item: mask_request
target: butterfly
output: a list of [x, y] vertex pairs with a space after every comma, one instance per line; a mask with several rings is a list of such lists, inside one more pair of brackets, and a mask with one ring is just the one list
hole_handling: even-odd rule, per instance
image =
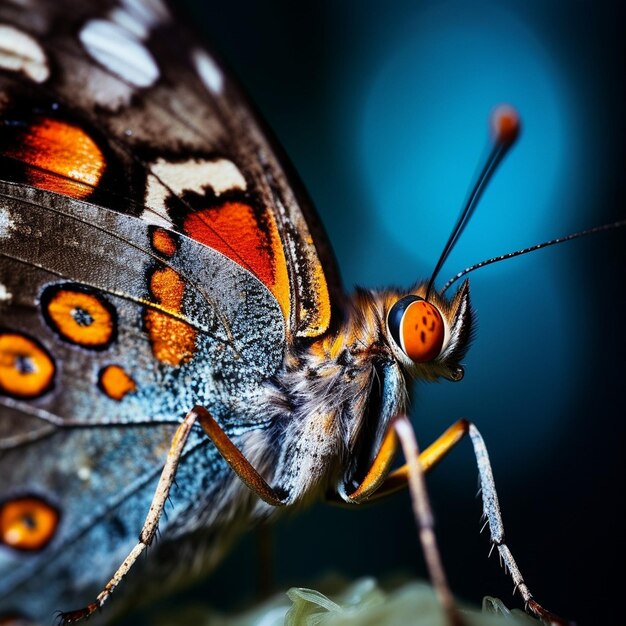
[[[53, 610], [89, 606], [120, 564], [152, 543], [149, 565], [139, 561], [120, 572], [111, 602], [167, 569], [170, 580], [190, 575], [188, 554], [198, 563], [194, 575], [211, 568], [235, 539], [250, 526], [275, 515], [277, 508], [312, 500], [331, 491], [352, 503], [375, 494], [391, 462], [379, 452], [391, 440], [391, 419], [406, 410], [409, 378], [459, 378], [473, 323], [467, 284], [448, 300], [419, 283], [411, 292], [361, 290], [352, 298], [345, 295], [330, 247], [305, 192], [242, 94], [215, 55], [196, 42], [158, 1], [117, 3], [37, 3], [35, 15], [8, 1], [0, 9], [1, 128], [0, 283], [0, 530], [0, 607], [45, 622]], [[148, 514], [151, 525], [141, 543], [136, 542]], [[158, 517], [168, 498], [167, 519]], [[404, 335], [410, 323], [419, 331]], [[151, 543], [158, 525], [160, 539]]]

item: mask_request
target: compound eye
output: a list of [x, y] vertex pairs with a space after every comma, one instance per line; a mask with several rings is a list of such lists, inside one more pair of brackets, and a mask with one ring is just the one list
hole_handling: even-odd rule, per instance
[[422, 363], [432, 361], [441, 353], [445, 335], [445, 326], [440, 312], [434, 305], [417, 296], [410, 295], [403, 298], [394, 304], [388, 315], [388, 325], [392, 336], [396, 343], [411, 360], [416, 363]]

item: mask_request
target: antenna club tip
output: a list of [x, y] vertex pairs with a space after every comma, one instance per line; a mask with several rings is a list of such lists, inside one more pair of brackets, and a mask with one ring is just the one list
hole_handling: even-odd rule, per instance
[[519, 114], [513, 106], [507, 104], [503, 104], [496, 107], [493, 111], [490, 118], [490, 123], [492, 135], [495, 142], [507, 146], [513, 145], [519, 134], [521, 129], [521, 123]]

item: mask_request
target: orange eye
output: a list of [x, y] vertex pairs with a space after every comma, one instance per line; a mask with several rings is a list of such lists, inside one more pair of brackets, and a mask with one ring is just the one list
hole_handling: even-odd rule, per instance
[[59, 514], [57, 510], [42, 499], [35, 496], [29, 496], [13, 499], [0, 504], [0, 543], [12, 548], [25, 551], [37, 551], [43, 549], [53, 537], [58, 526]]
[[441, 354], [445, 333], [445, 326], [439, 310], [432, 304], [417, 296], [406, 296], [393, 305], [388, 316], [388, 325], [392, 336], [396, 343], [413, 362], [420, 363], [431, 361]]

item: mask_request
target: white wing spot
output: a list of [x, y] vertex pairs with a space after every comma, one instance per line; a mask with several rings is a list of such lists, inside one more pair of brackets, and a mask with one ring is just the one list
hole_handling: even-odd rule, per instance
[[79, 467], [77, 471], [77, 475], [80, 480], [84, 482], [88, 481], [91, 477], [91, 470], [88, 466], [84, 465]]
[[7, 288], [4, 284], [0, 283], [0, 304], [5, 303], [10, 303], [12, 299], [12, 293], [9, 292]]
[[227, 191], [235, 189], [245, 191], [247, 187], [245, 179], [238, 168], [232, 161], [225, 159], [218, 159], [209, 161], [201, 160], [191, 160], [179, 163], [172, 163], [163, 159], [159, 159], [149, 167], [152, 174], [148, 177], [145, 201], [148, 208], [144, 211], [142, 218], [153, 223], [156, 216], [168, 220], [165, 203], [170, 191], [179, 196], [184, 191], [202, 193], [210, 187], [217, 196]]
[[143, 2], [136, 0], [122, 0], [122, 6], [112, 9], [109, 13], [109, 19], [124, 28], [136, 38], [140, 40], [146, 40], [150, 32], [155, 26], [166, 21], [169, 17], [166, 8], [157, 0], [148, 0]]
[[42, 48], [34, 38], [10, 25], [0, 24], [0, 68], [11, 71], [22, 73], [35, 82], [41, 83], [47, 80], [50, 73], [47, 58]]
[[109, 13], [109, 17], [111, 21], [123, 28], [136, 38], [144, 41], [149, 35], [149, 30], [146, 24], [124, 9], [116, 8]]
[[15, 224], [11, 217], [9, 211], [5, 208], [0, 207], [0, 238], [7, 238], [11, 236], [11, 232], [15, 229]]
[[169, 14], [165, 5], [159, 0], [122, 0], [121, 4], [126, 12], [133, 16], [133, 18], [145, 25], [146, 28], [152, 28], [158, 24], [166, 22], [169, 18]]
[[118, 24], [100, 19], [93, 19], [86, 23], [80, 32], [79, 37], [81, 42], [90, 56], [110, 71], [129, 83], [137, 87], [143, 88], [151, 86], [159, 77], [159, 69], [151, 54], [131, 32]]
[[219, 95], [222, 91], [224, 80], [223, 74], [214, 60], [203, 50], [199, 49], [195, 49], [192, 53], [192, 60], [195, 66], [197, 72], [201, 80], [207, 89], [214, 94]]

